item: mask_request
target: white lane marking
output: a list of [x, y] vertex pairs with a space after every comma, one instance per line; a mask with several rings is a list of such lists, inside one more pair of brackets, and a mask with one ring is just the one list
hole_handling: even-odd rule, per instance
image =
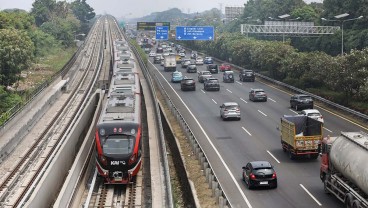
[[305, 193], [306, 191], [308, 195], [309, 193], [309, 195], [319, 206], [323, 206], [322, 205], [308, 190], [301, 184], [298, 184], [304, 189]]
[[267, 152], [276, 162], [280, 164], [280, 162], [268, 149]]
[[202, 89], [200, 90], [204, 93], [207, 93]]
[[289, 109], [290, 111], [296, 114], [299, 114], [297, 112], [291, 109]]
[[247, 101], [242, 98], [239, 99], [243, 101], [243, 102], [247, 103]]
[[270, 98], [267, 98], [270, 100], [276, 103], [276, 101]]
[[[228, 173], [235, 184], [238, 190], [242, 196], [244, 200], [249, 208], [252, 208], [252, 206], [238, 183], [237, 179], [235, 177], [231, 172], [228, 166], [213, 143], [210, 139], [208, 135], [203, 128], [198, 120], [186, 104], [179, 95], [174, 89], [171, 85], [166, 79], [163, 75], [157, 68], [157, 67], [152, 64], [162, 77], [167, 83], [168, 85], [173, 91], [177, 96], [179, 100], [180, 100], [191, 115], [196, 122], [197, 124], [204, 134], [207, 140], [210, 144], [219, 158], [220, 160], [223, 164]], [[231, 202], [229, 202], [230, 204], [231, 206]]]
[[332, 131], [324, 127], [322, 128], [330, 132], [331, 134], [332, 132]]
[[229, 92], [231, 93], [233, 92], [228, 89], [225, 89]]
[[217, 103], [213, 98], [212, 100], [216, 105]]
[[266, 114], [259, 110], [257, 111], [265, 116], [268, 116]]
[[237, 81], [236, 81], [238, 84], [243, 85], [241, 82]]
[[242, 127], [242, 128], [245, 132], [251, 136], [252, 136], [250, 132], [246, 129], [244, 128], [246, 127]]

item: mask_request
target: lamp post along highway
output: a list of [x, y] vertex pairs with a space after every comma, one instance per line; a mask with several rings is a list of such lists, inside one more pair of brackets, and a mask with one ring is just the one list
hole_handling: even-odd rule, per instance
[[350, 21], [361, 19], [364, 17], [362, 16], [360, 16], [356, 18], [346, 19], [342, 20], [340, 19], [349, 16], [349, 14], [347, 13], [343, 13], [345, 14], [342, 14], [334, 16], [335, 19], [336, 17], [336, 20], [332, 19], [321, 18], [321, 20], [325, 21], [336, 22], [340, 22], [341, 26], [341, 54], [343, 57], [344, 51], [344, 23]]

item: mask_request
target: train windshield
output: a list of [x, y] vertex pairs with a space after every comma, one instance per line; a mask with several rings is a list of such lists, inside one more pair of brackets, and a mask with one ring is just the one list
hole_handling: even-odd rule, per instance
[[104, 154], [110, 154], [108, 155], [115, 154], [131, 154], [133, 150], [134, 144], [134, 136], [128, 135], [111, 135], [105, 140], [103, 146], [103, 150]]

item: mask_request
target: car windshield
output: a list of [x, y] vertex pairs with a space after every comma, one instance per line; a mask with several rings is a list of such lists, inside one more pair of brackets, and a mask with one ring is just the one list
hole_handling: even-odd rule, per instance
[[208, 82], [213, 83], [218, 83], [218, 80], [216, 79], [211, 79], [209, 80], [208, 81]]
[[179, 77], [183, 75], [179, 72], [175, 72], [177, 73], [173, 73], [174, 78], [175, 77]]
[[193, 80], [186, 80], [186, 83], [193, 83], [195, 81]]
[[202, 75], [211, 75], [211, 73], [207, 71], [203, 72], [202, 71]]
[[134, 144], [134, 136], [128, 135], [114, 135], [110, 136], [104, 141], [103, 146], [103, 152], [106, 154], [128, 154], [132, 153], [133, 148]]
[[260, 90], [259, 91], [255, 91], [256, 94], [263, 94], [265, 92]]
[[321, 116], [319, 113], [309, 113], [308, 116], [318, 117]]
[[272, 167], [256, 167], [258, 168], [254, 168], [254, 170], [259, 170], [268, 169], [272, 169]]
[[310, 100], [313, 99], [309, 96], [300, 96], [299, 98], [302, 100]]
[[228, 105], [230, 106], [226, 106], [224, 107], [228, 110], [237, 110], [238, 109], [238, 105]]

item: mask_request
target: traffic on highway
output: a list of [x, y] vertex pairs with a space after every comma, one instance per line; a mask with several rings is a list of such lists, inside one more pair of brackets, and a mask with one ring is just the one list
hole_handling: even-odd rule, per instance
[[[254, 76], [254, 72], [250, 70], [240, 72], [227, 63], [221, 63], [205, 55], [190, 51], [174, 43], [159, 41], [152, 50], [158, 55], [156, 48], [163, 51], [162, 59], [179, 54], [186, 54], [180, 58], [184, 62], [177, 62], [175, 70], [166, 71], [156, 60], [156, 56], [149, 58], [149, 67], [159, 79], [181, 113], [189, 123], [211, 163], [232, 207], [340, 207], [344, 206], [339, 200], [325, 193], [324, 186], [320, 178], [321, 160], [321, 141], [323, 137], [332, 136], [339, 136], [341, 132], [367, 132], [368, 128], [346, 118], [334, 111], [321, 106], [316, 103], [308, 96], [290, 93]], [[282, 136], [286, 127], [281, 124], [284, 117], [292, 117], [288, 131], [295, 132], [291, 138], [295, 143], [287, 143]], [[217, 90], [209, 90], [205, 87], [212, 82], [217, 82]], [[193, 67], [188, 71], [188, 65]]]

